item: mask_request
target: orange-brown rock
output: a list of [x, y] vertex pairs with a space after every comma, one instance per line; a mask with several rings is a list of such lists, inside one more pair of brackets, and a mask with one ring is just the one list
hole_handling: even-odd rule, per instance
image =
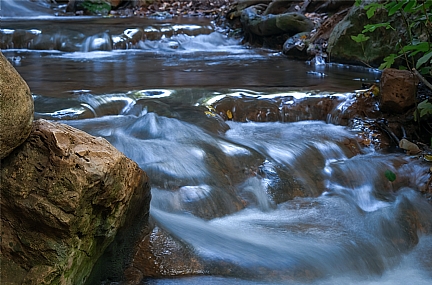
[[380, 91], [381, 95], [380, 102], [380, 109], [383, 111], [393, 113], [401, 113], [406, 111], [410, 108], [414, 106], [415, 103], [418, 80], [416, 76], [412, 72], [405, 70], [401, 70], [390, 68], [383, 70], [380, 82]]
[[[150, 192], [147, 175], [139, 168], [137, 164], [126, 157], [103, 138], [94, 137], [84, 132], [63, 124], [39, 120], [34, 122], [29, 138], [2, 161], [0, 173], [1, 207], [1, 279], [3, 284], [84, 284], [98, 259], [119, 233], [127, 230], [127, 225], [134, 222], [138, 216], [147, 217], [149, 208]], [[134, 242], [124, 237], [128, 235], [123, 233], [124, 247], [112, 250], [113, 258], [118, 258], [116, 251], [123, 251]]]
[[23, 79], [0, 51], [0, 159], [2, 159], [8, 155], [11, 151], [26, 140], [31, 130], [33, 119], [33, 114], [34, 110], [33, 99], [29, 87]]
[[129, 284], [141, 284], [143, 277], [167, 277], [191, 275], [199, 275], [205, 273], [204, 262], [197, 256], [193, 252], [189, 247], [176, 240], [159, 227], [155, 227], [149, 235], [138, 245], [132, 262], [125, 272], [125, 278]]

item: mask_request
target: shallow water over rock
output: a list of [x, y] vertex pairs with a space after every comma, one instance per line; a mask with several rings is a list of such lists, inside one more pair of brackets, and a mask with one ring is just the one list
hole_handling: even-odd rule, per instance
[[[170, 20], [156, 21], [151, 26], [197, 25], [211, 29], [194, 35], [184, 33], [167, 35], [154, 40], [140, 39], [132, 49], [116, 48], [94, 51], [31, 50], [26, 47], [2, 50], [28, 83], [34, 95], [36, 118], [59, 120], [97, 136], [102, 136], [139, 165], [151, 178], [152, 194], [151, 215], [156, 227], [136, 252], [131, 267], [138, 277], [126, 276], [120, 283], [126, 280], [142, 284], [425, 284], [432, 278], [431, 252], [432, 206], [420, 193], [429, 178], [427, 163], [400, 153], [385, 154], [360, 146], [357, 131], [333, 123], [340, 123], [333, 114], [342, 114], [362, 82], [375, 83], [380, 75], [375, 70], [332, 64], [320, 65], [288, 60], [275, 51], [249, 49], [213, 29], [210, 23], [188, 19], [183, 23], [174, 23]], [[101, 39], [143, 26], [142, 20], [115, 20], [117, 31], [104, 34], [110, 20], [68, 20], [58, 26], [81, 29], [90, 23], [94, 29], [79, 41], [81, 49], [91, 39]], [[2, 29], [42, 30], [48, 22], [15, 23], [11, 21], [2, 24]], [[398, 177], [391, 183], [386, 177], [386, 171], [390, 171]]]

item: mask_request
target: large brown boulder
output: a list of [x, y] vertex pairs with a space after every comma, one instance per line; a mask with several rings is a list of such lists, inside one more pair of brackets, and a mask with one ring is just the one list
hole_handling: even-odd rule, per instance
[[[103, 138], [92, 136], [84, 132], [63, 124], [39, 120], [34, 122], [32, 131], [28, 139], [3, 160], [0, 172], [1, 210], [1, 279], [3, 284], [85, 284], [95, 263], [109, 245], [115, 244], [114, 239], [121, 232], [125, 246], [112, 250], [111, 254], [113, 258], [119, 258], [119, 251], [126, 251], [128, 243], [132, 243], [124, 232], [137, 218], [148, 218], [150, 191], [146, 174], [139, 168], [137, 164], [126, 157]], [[134, 229], [132, 236], [136, 237], [140, 229]]]
[[33, 100], [29, 87], [23, 79], [0, 51], [0, 136], [0, 160], [5, 157], [15, 148], [25, 141], [29, 135], [32, 127], [34, 109]]

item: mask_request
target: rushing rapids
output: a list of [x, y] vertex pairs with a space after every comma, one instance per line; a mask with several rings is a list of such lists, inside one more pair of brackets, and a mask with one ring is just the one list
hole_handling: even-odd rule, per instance
[[[429, 284], [432, 277], [432, 206], [420, 193], [429, 178], [428, 167], [420, 160], [401, 153], [385, 154], [359, 145], [357, 132], [339, 124], [336, 114], [343, 114], [345, 104], [355, 96], [352, 92], [363, 82], [375, 83], [379, 76], [377, 71], [333, 64], [317, 65], [287, 60], [274, 51], [249, 49], [217, 32], [210, 23], [199, 20], [173, 20], [87, 19], [78, 18], [3, 22], [1, 27], [2, 51], [15, 65], [34, 93], [35, 117], [62, 121], [96, 136], [104, 137], [147, 172], [152, 182], [151, 214], [155, 227], [150, 238], [155, 238], [161, 230], [189, 255], [184, 255], [184, 265], [189, 259], [198, 260], [200, 266], [194, 269], [169, 262], [170, 258], [178, 248], [171, 246], [155, 251], [156, 260], [165, 267], [159, 267], [159, 278], [143, 278], [143, 284]], [[386, 176], [386, 170], [397, 175], [392, 183]], [[36, 46], [45, 37], [52, 46]], [[127, 39], [122, 47], [117, 44], [116, 37]]]

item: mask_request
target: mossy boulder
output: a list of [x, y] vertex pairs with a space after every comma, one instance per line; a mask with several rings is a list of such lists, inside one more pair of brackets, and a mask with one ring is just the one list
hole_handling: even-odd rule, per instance
[[275, 15], [271, 14], [267, 15], [260, 15], [255, 7], [250, 7], [243, 10], [241, 16], [241, 20], [244, 30], [252, 33], [258, 36], [269, 36], [282, 34], [286, 33], [292, 35], [302, 32], [310, 32], [314, 27], [313, 23], [306, 17], [300, 13], [292, 12]]
[[[407, 38], [402, 18], [395, 15], [389, 18], [387, 11], [383, 9], [377, 10], [375, 14], [372, 18], [368, 19], [363, 5], [359, 6], [353, 6], [344, 19], [337, 24], [332, 31], [329, 38], [327, 51], [330, 55], [331, 61], [342, 63], [365, 65], [365, 64], [377, 67], [382, 63], [385, 57], [392, 53], [397, 53], [399, 44], [404, 44], [404, 39], [408, 39]], [[389, 22], [396, 29], [394, 30], [383, 27], [378, 28], [373, 32], [364, 34], [370, 38], [366, 41], [361, 43], [354, 41], [351, 37], [362, 33], [366, 24], [379, 24], [377, 23]]]

